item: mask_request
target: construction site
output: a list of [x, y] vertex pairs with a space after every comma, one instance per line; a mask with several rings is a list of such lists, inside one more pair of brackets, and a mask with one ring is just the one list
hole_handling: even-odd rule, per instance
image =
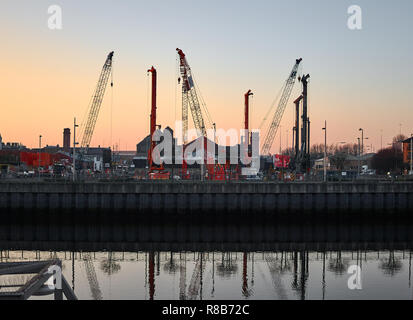
[[[141, 180], [206, 181], [228, 182], [233, 181], [276, 181], [280, 182], [329, 181], [353, 181], [363, 179], [383, 180], [396, 175], [406, 179], [412, 172], [412, 138], [394, 141], [392, 147], [395, 153], [402, 152], [402, 163], [390, 166], [376, 172], [377, 161], [373, 146], [364, 146], [369, 138], [364, 136], [364, 130], [360, 127], [361, 137], [356, 144], [341, 142], [334, 145], [327, 145], [327, 121], [322, 129], [325, 139], [324, 144], [311, 144], [311, 129], [309, 97], [310, 74], [303, 72], [303, 59], [299, 58], [294, 61], [292, 68], [267, 111], [258, 128], [251, 127], [251, 119], [257, 108], [251, 109], [251, 102], [256, 93], [252, 88], [240, 94], [245, 104], [239, 106], [239, 114], [243, 116], [242, 125], [234, 130], [240, 132], [234, 136], [234, 131], [220, 129], [217, 123], [224, 120], [211, 115], [196, 83], [186, 53], [177, 47], [176, 56], [178, 67], [175, 86], [180, 88], [180, 116], [174, 130], [160, 123], [159, 115], [169, 111], [158, 107], [158, 71], [154, 65], [147, 69], [148, 87], [147, 99], [150, 106], [150, 115], [140, 110], [149, 120], [149, 132], [136, 146], [136, 151], [121, 151], [118, 144], [110, 146], [93, 145], [93, 139], [102, 105], [109, 89], [113, 106], [113, 89], [115, 85], [113, 76], [114, 52], [108, 53], [83, 119], [74, 118], [73, 128], [63, 128], [63, 146], [42, 146], [42, 135], [39, 136], [39, 148], [30, 149], [19, 143], [3, 143], [0, 135], [0, 178], [38, 178], [68, 181], [105, 181], [110, 180], [133, 181]], [[294, 120], [287, 132], [286, 149], [282, 149], [281, 132], [280, 128], [285, 114], [289, 109], [289, 115], [294, 115]], [[274, 153], [277, 135], [281, 141], [279, 153]], [[289, 129], [292, 133], [292, 142], [288, 137]], [[299, 95], [293, 96], [294, 89]]]
[[[157, 105], [157, 70], [153, 65], [146, 74], [151, 77], [151, 98], [150, 130], [147, 137], [137, 144], [137, 151], [123, 153], [110, 147], [92, 146], [93, 136], [107, 88], [113, 88], [114, 84], [112, 68], [114, 59], [114, 52], [110, 52], [105, 61], [85, 117], [80, 127], [75, 117], [73, 128], [64, 128], [63, 147], [41, 147], [41, 136], [39, 136], [39, 149], [29, 150], [20, 144], [6, 145], [0, 150], [2, 175], [16, 177], [44, 177], [65, 178], [73, 181], [97, 178], [121, 177], [137, 180], [188, 180], [211, 181], [266, 180], [280, 180], [284, 181], [317, 179], [311, 169], [310, 152], [310, 121], [308, 103], [308, 85], [310, 74], [301, 74], [302, 58], [295, 60], [291, 71], [282, 87], [279, 94], [262, 121], [260, 128], [267, 128], [253, 141], [254, 131], [250, 124], [250, 100], [254, 94], [250, 89], [244, 95], [244, 106], [240, 106], [240, 112], [244, 113], [243, 127], [238, 128], [241, 133], [240, 142], [234, 145], [219, 144], [221, 138], [217, 134], [217, 127], [203, 99], [200, 95], [185, 53], [180, 49], [175, 49], [178, 54], [180, 77], [176, 80], [182, 91], [181, 113], [182, 130], [176, 136], [171, 128], [162, 126], [158, 121], [157, 113], [162, 112]], [[270, 154], [285, 111], [290, 104], [295, 109], [295, 121], [293, 131], [294, 155]], [[159, 149], [167, 134], [171, 136], [171, 153]], [[302, 94], [290, 103], [291, 94], [295, 85], [302, 87]], [[192, 138], [189, 142], [188, 131], [193, 123]], [[253, 161], [257, 164], [252, 168]]]

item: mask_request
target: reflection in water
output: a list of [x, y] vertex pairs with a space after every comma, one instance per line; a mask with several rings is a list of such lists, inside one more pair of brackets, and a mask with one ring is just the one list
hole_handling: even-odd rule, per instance
[[107, 259], [102, 260], [100, 266], [101, 270], [106, 274], [109, 276], [113, 274], [118, 273], [121, 269], [121, 265], [117, 263], [113, 256], [113, 252], [108, 252], [108, 256]]
[[340, 251], [336, 253], [336, 257], [334, 258], [330, 258], [329, 261], [328, 270], [329, 270], [333, 272], [337, 275], [342, 275], [346, 273], [349, 267], [349, 260], [348, 258], [344, 258], [343, 260], [342, 255]]
[[[63, 271], [65, 276], [72, 279], [72, 286], [79, 299], [177, 299], [184, 300], [207, 299], [373, 299], [389, 298], [411, 299], [411, 250], [363, 251], [343, 251], [339, 250], [320, 252], [302, 250], [274, 252], [149, 252], [97, 252], [93, 253], [71, 252], [21, 251], [0, 250], [0, 262], [44, 260], [56, 257], [63, 261]], [[346, 283], [349, 278], [347, 271], [352, 264], [362, 266], [363, 290], [349, 290]], [[0, 276], [0, 285], [10, 285], [15, 280]]]
[[[360, 221], [333, 219], [321, 220], [296, 221], [290, 217], [282, 221], [264, 218], [257, 221], [257, 217], [241, 220], [229, 218], [225, 215], [206, 221], [185, 217], [164, 221], [153, 220], [133, 223], [135, 216], [131, 216], [131, 223], [111, 221], [117, 217], [98, 214], [103, 223], [96, 225], [94, 219], [84, 221], [84, 215], [79, 213], [83, 220], [64, 221], [60, 223], [49, 223], [49, 218], [67, 217], [63, 215], [44, 215], [43, 223], [26, 225], [25, 221], [35, 221], [29, 213], [23, 221], [11, 221], [0, 225], [0, 262], [46, 260], [56, 257], [62, 260], [64, 277], [71, 280], [72, 287], [79, 299], [137, 299], [141, 300], [168, 299], [176, 300], [213, 299], [230, 299], [237, 300], [260, 299], [380, 299], [388, 298], [412, 299], [411, 276], [411, 250], [413, 246], [413, 224], [400, 221]], [[349, 267], [355, 265], [361, 268], [362, 290], [352, 290], [348, 289]], [[0, 285], [12, 281], [0, 275]]]
[[393, 276], [397, 273], [401, 271], [403, 267], [403, 263], [399, 257], [395, 257], [394, 252], [389, 252], [388, 257], [380, 260], [380, 269], [382, 269], [383, 273], [384, 274], [388, 276]]

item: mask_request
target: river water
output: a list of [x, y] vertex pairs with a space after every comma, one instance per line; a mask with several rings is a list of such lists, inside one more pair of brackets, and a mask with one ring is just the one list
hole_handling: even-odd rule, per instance
[[[251, 252], [101, 252], [86, 253], [82, 252], [24, 251], [2, 250], [0, 262], [8, 262], [48, 260], [56, 257], [62, 260], [63, 274], [79, 299], [136, 299], [143, 300], [154, 299], [158, 300], [229, 299], [245, 300], [254, 299], [317, 299], [413, 299], [413, 290], [411, 284], [412, 268], [412, 255], [410, 250], [354, 250], [317, 252], [313, 251]], [[21, 277], [2, 275], [0, 279], [0, 291], [2, 286], [19, 284], [23, 281]], [[34, 297], [31, 299], [53, 299], [53, 295], [48, 297]], [[360, 272], [360, 277], [356, 277], [356, 270]]]
[[[64, 276], [79, 299], [198, 300], [246, 300], [261, 299], [265, 300], [394, 299], [413, 299], [412, 276], [413, 225], [410, 221], [389, 216], [385, 219], [375, 219], [373, 215], [343, 220], [331, 219], [319, 221], [278, 220], [258, 221], [252, 217], [241, 220], [233, 219], [222, 221], [197, 221], [184, 217], [180, 220], [108, 223], [83, 218], [79, 220], [56, 223], [53, 219], [46, 218], [34, 225], [33, 218], [17, 220], [8, 215], [9, 222], [0, 224], [0, 263], [11, 262], [48, 260], [58, 258], [62, 261]], [[26, 280], [21, 276], [0, 275], [0, 292], [21, 284]], [[37, 296], [30, 299], [53, 299], [53, 296]]]

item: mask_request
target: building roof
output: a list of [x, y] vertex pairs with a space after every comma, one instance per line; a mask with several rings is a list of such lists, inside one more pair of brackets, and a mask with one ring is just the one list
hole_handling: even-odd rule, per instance
[[357, 160], [363, 161], [370, 160], [377, 154], [375, 153], [367, 153], [369, 154], [365, 154], [358, 156], [353, 155], [349, 154], [346, 157], [346, 161], [359, 161]]

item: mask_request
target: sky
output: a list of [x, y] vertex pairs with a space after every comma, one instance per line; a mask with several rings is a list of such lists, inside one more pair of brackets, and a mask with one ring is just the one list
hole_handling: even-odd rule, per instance
[[[74, 117], [83, 122], [102, 67], [108, 53], [115, 50], [113, 71], [115, 88], [108, 87], [100, 112], [92, 141], [93, 146], [117, 146], [122, 150], [135, 150], [137, 143], [149, 133], [149, 78], [146, 71], [153, 65], [158, 71], [158, 124], [172, 127], [181, 116], [181, 100], [176, 48], [181, 48], [186, 54], [202, 96], [218, 129], [242, 129], [244, 113], [244, 93], [250, 88], [254, 93], [250, 114], [250, 127], [258, 129], [298, 57], [303, 59], [301, 72], [310, 74], [309, 95], [309, 110], [312, 143], [324, 143], [323, 121], [327, 121], [327, 138], [329, 145], [342, 142], [356, 143], [363, 127], [366, 147], [372, 144], [375, 150], [386, 146], [399, 131], [408, 136], [412, 133], [413, 99], [411, 84], [413, 44], [411, 40], [413, 1], [409, 0], [312, 0], [257, 0], [253, 1], [237, 0], [160, 0], [146, 1], [134, 0], [2, 0], [0, 6], [0, 96], [0, 133], [6, 142], [20, 142], [29, 147], [37, 147], [40, 134], [44, 145], [62, 145], [64, 127], [73, 128]], [[272, 152], [278, 151], [281, 137], [282, 147], [291, 146], [294, 111], [293, 101], [301, 92], [300, 84], [296, 83], [273, 146]], [[362, 10], [362, 30], [350, 30], [347, 25], [348, 7], [357, 4]], [[48, 7], [57, 4], [62, 8], [62, 30], [48, 29]]]

